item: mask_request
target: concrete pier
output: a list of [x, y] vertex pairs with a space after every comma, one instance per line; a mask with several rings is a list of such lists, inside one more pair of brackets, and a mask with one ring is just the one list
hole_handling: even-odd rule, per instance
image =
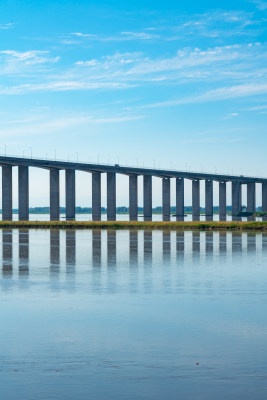
[[247, 212], [253, 213], [254, 214], [256, 210], [256, 193], [255, 182], [251, 182], [247, 184]]
[[152, 219], [152, 176], [148, 175], [144, 175], [143, 178], [143, 199], [144, 217], [144, 221], [151, 221]]
[[66, 221], [70, 221], [75, 219], [75, 170], [66, 170], [65, 173], [65, 183], [66, 203]]
[[182, 178], [176, 178], [176, 220], [179, 221], [183, 221], [184, 219], [184, 179]]
[[200, 218], [200, 185], [199, 180], [193, 180], [192, 183], [192, 216], [193, 220], [199, 220]]
[[60, 170], [56, 169], [54, 170], [50, 170], [50, 220], [52, 221], [56, 221], [60, 219], [60, 200], [59, 179], [59, 171]]
[[206, 219], [208, 220], [212, 220], [213, 218], [213, 181], [211, 180], [206, 180], [205, 183], [205, 211]]
[[2, 169], [2, 220], [5, 221], [11, 221], [12, 219], [12, 166], [3, 166]]
[[92, 220], [95, 221], [100, 221], [101, 219], [101, 173], [97, 172], [93, 172], [95, 173], [92, 173]]
[[232, 216], [234, 216], [241, 211], [242, 195], [240, 182], [232, 182]]
[[19, 212], [19, 220], [21, 221], [25, 221], [29, 220], [29, 181], [28, 166], [19, 166], [18, 171], [18, 182]]
[[116, 174], [108, 171], [107, 176], [107, 220], [110, 221], [116, 221]]
[[170, 179], [168, 178], [163, 178], [162, 181], [162, 215], [163, 221], [170, 221]]
[[220, 221], [226, 220], [226, 215], [227, 211], [226, 204], [226, 182], [219, 182], [219, 217]]
[[138, 176], [136, 175], [129, 175], [129, 215], [130, 221], [137, 221], [138, 219]]
[[267, 212], [267, 182], [263, 182], [262, 185], [262, 212]]

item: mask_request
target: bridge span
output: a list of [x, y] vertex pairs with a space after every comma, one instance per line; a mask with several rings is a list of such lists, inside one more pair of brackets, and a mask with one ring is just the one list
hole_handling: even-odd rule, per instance
[[241, 210], [242, 200], [241, 185], [247, 185], [247, 209], [248, 213], [254, 213], [256, 208], [256, 192], [255, 187], [256, 183], [262, 184], [262, 211], [267, 213], [267, 178], [216, 174], [155, 169], [121, 166], [117, 164], [113, 165], [107, 165], [87, 163], [46, 160], [31, 158], [24, 158], [5, 156], [0, 156], [0, 166], [2, 166], [2, 220], [12, 220], [12, 173], [13, 167], [18, 167], [18, 198], [19, 220], [29, 220], [29, 167], [48, 169], [50, 176], [50, 220], [60, 220], [59, 170], [65, 170], [65, 180], [66, 220], [73, 220], [75, 216], [75, 170], [84, 171], [92, 174], [92, 220], [101, 220], [101, 176], [104, 172], [107, 176], [107, 220], [116, 221], [116, 174], [123, 174], [129, 176], [129, 218], [134, 221], [138, 219], [138, 177], [143, 177], [143, 198], [144, 220], [152, 220], [152, 176], [162, 178], [162, 208], [163, 220], [170, 220], [170, 179], [174, 178], [176, 182], [176, 220], [184, 220], [184, 179], [192, 180], [192, 211], [193, 219], [198, 220], [200, 215], [200, 181], [205, 180], [205, 211], [207, 219], [212, 219], [213, 213], [213, 182], [219, 182], [219, 214], [221, 220], [226, 219], [226, 183], [231, 181], [232, 191], [232, 215], [234, 216]]

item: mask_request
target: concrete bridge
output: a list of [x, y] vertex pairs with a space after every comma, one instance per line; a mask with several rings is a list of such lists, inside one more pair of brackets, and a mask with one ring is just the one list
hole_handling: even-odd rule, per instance
[[12, 167], [18, 167], [18, 196], [19, 220], [29, 220], [29, 167], [43, 168], [49, 170], [50, 176], [50, 220], [59, 220], [60, 197], [59, 192], [59, 170], [65, 170], [66, 210], [66, 220], [73, 220], [75, 216], [75, 170], [84, 171], [92, 174], [92, 217], [94, 221], [101, 220], [101, 174], [105, 173], [107, 177], [107, 219], [111, 221], [116, 220], [116, 174], [123, 174], [129, 176], [129, 220], [138, 220], [138, 177], [143, 176], [143, 197], [144, 219], [148, 221], [152, 219], [152, 176], [162, 178], [162, 206], [163, 220], [170, 220], [170, 179], [174, 178], [176, 182], [176, 220], [184, 220], [184, 179], [192, 180], [192, 212], [194, 220], [198, 220], [200, 215], [200, 181], [205, 180], [205, 205], [206, 219], [212, 219], [213, 213], [213, 182], [219, 182], [219, 213], [221, 221], [226, 219], [226, 183], [231, 181], [232, 189], [232, 215], [234, 216], [241, 210], [242, 198], [241, 185], [247, 185], [247, 211], [253, 213], [256, 207], [256, 192], [255, 187], [256, 183], [262, 184], [262, 210], [267, 213], [267, 179], [253, 177], [203, 173], [141, 168], [127, 167], [116, 164], [112, 166], [97, 164], [48, 160], [0, 156], [0, 164], [2, 168], [2, 220], [12, 220]]

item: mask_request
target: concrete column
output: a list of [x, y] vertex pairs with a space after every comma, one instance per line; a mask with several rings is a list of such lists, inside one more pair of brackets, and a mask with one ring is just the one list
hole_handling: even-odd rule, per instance
[[3, 166], [2, 169], [2, 220], [5, 221], [11, 221], [12, 219], [12, 166]]
[[137, 221], [138, 219], [138, 185], [137, 183], [138, 179], [137, 175], [129, 175], [129, 215], [130, 221]]
[[21, 221], [25, 221], [29, 220], [29, 181], [28, 166], [19, 166], [18, 169], [18, 186], [19, 208], [19, 220]]
[[143, 178], [143, 201], [144, 217], [144, 221], [151, 221], [152, 219], [152, 176], [146, 175], [144, 175]]
[[66, 183], [65, 181], [66, 201], [66, 220], [70, 221], [75, 219], [75, 170], [66, 170], [65, 173]]
[[247, 185], [247, 212], [253, 213], [254, 214], [256, 210], [256, 195], [255, 186], [255, 182], [249, 182]]
[[163, 221], [170, 221], [170, 178], [163, 178], [162, 181], [162, 213]]
[[184, 178], [177, 178], [176, 181], [176, 219], [177, 221], [181, 220], [184, 220]]
[[95, 221], [100, 221], [101, 219], [101, 173], [97, 172], [93, 172], [95, 173], [92, 173], [92, 220]]
[[226, 186], [226, 182], [219, 182], [219, 219], [222, 220], [226, 220]]
[[55, 169], [56, 170], [50, 170], [50, 220], [52, 221], [56, 221], [60, 219], [60, 213], [59, 206], [60, 208], [59, 181], [59, 170]]
[[262, 212], [267, 212], [267, 182], [263, 182], [262, 185]]
[[205, 183], [205, 216], [212, 219], [213, 215], [213, 181], [211, 180], [206, 180]]
[[192, 215], [193, 219], [199, 219], [200, 215], [200, 184], [199, 180], [193, 180], [192, 183]]
[[107, 220], [110, 221], [116, 221], [116, 174], [112, 172], [108, 172], [107, 175]]
[[234, 216], [239, 212], [241, 211], [241, 205], [242, 199], [241, 190], [241, 186], [240, 182], [232, 182], [232, 216]]

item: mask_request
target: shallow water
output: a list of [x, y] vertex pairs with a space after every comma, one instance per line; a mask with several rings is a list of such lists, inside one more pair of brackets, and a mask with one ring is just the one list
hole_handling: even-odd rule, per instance
[[267, 389], [267, 349], [266, 345], [267, 325], [267, 235], [260, 233], [191, 232], [76, 230], [4, 230], [0, 232], [2, 271], [0, 285], [1, 326], [0, 331], [0, 392], [3, 399], [51, 400], [64, 399], [195, 399], [265, 399]]

